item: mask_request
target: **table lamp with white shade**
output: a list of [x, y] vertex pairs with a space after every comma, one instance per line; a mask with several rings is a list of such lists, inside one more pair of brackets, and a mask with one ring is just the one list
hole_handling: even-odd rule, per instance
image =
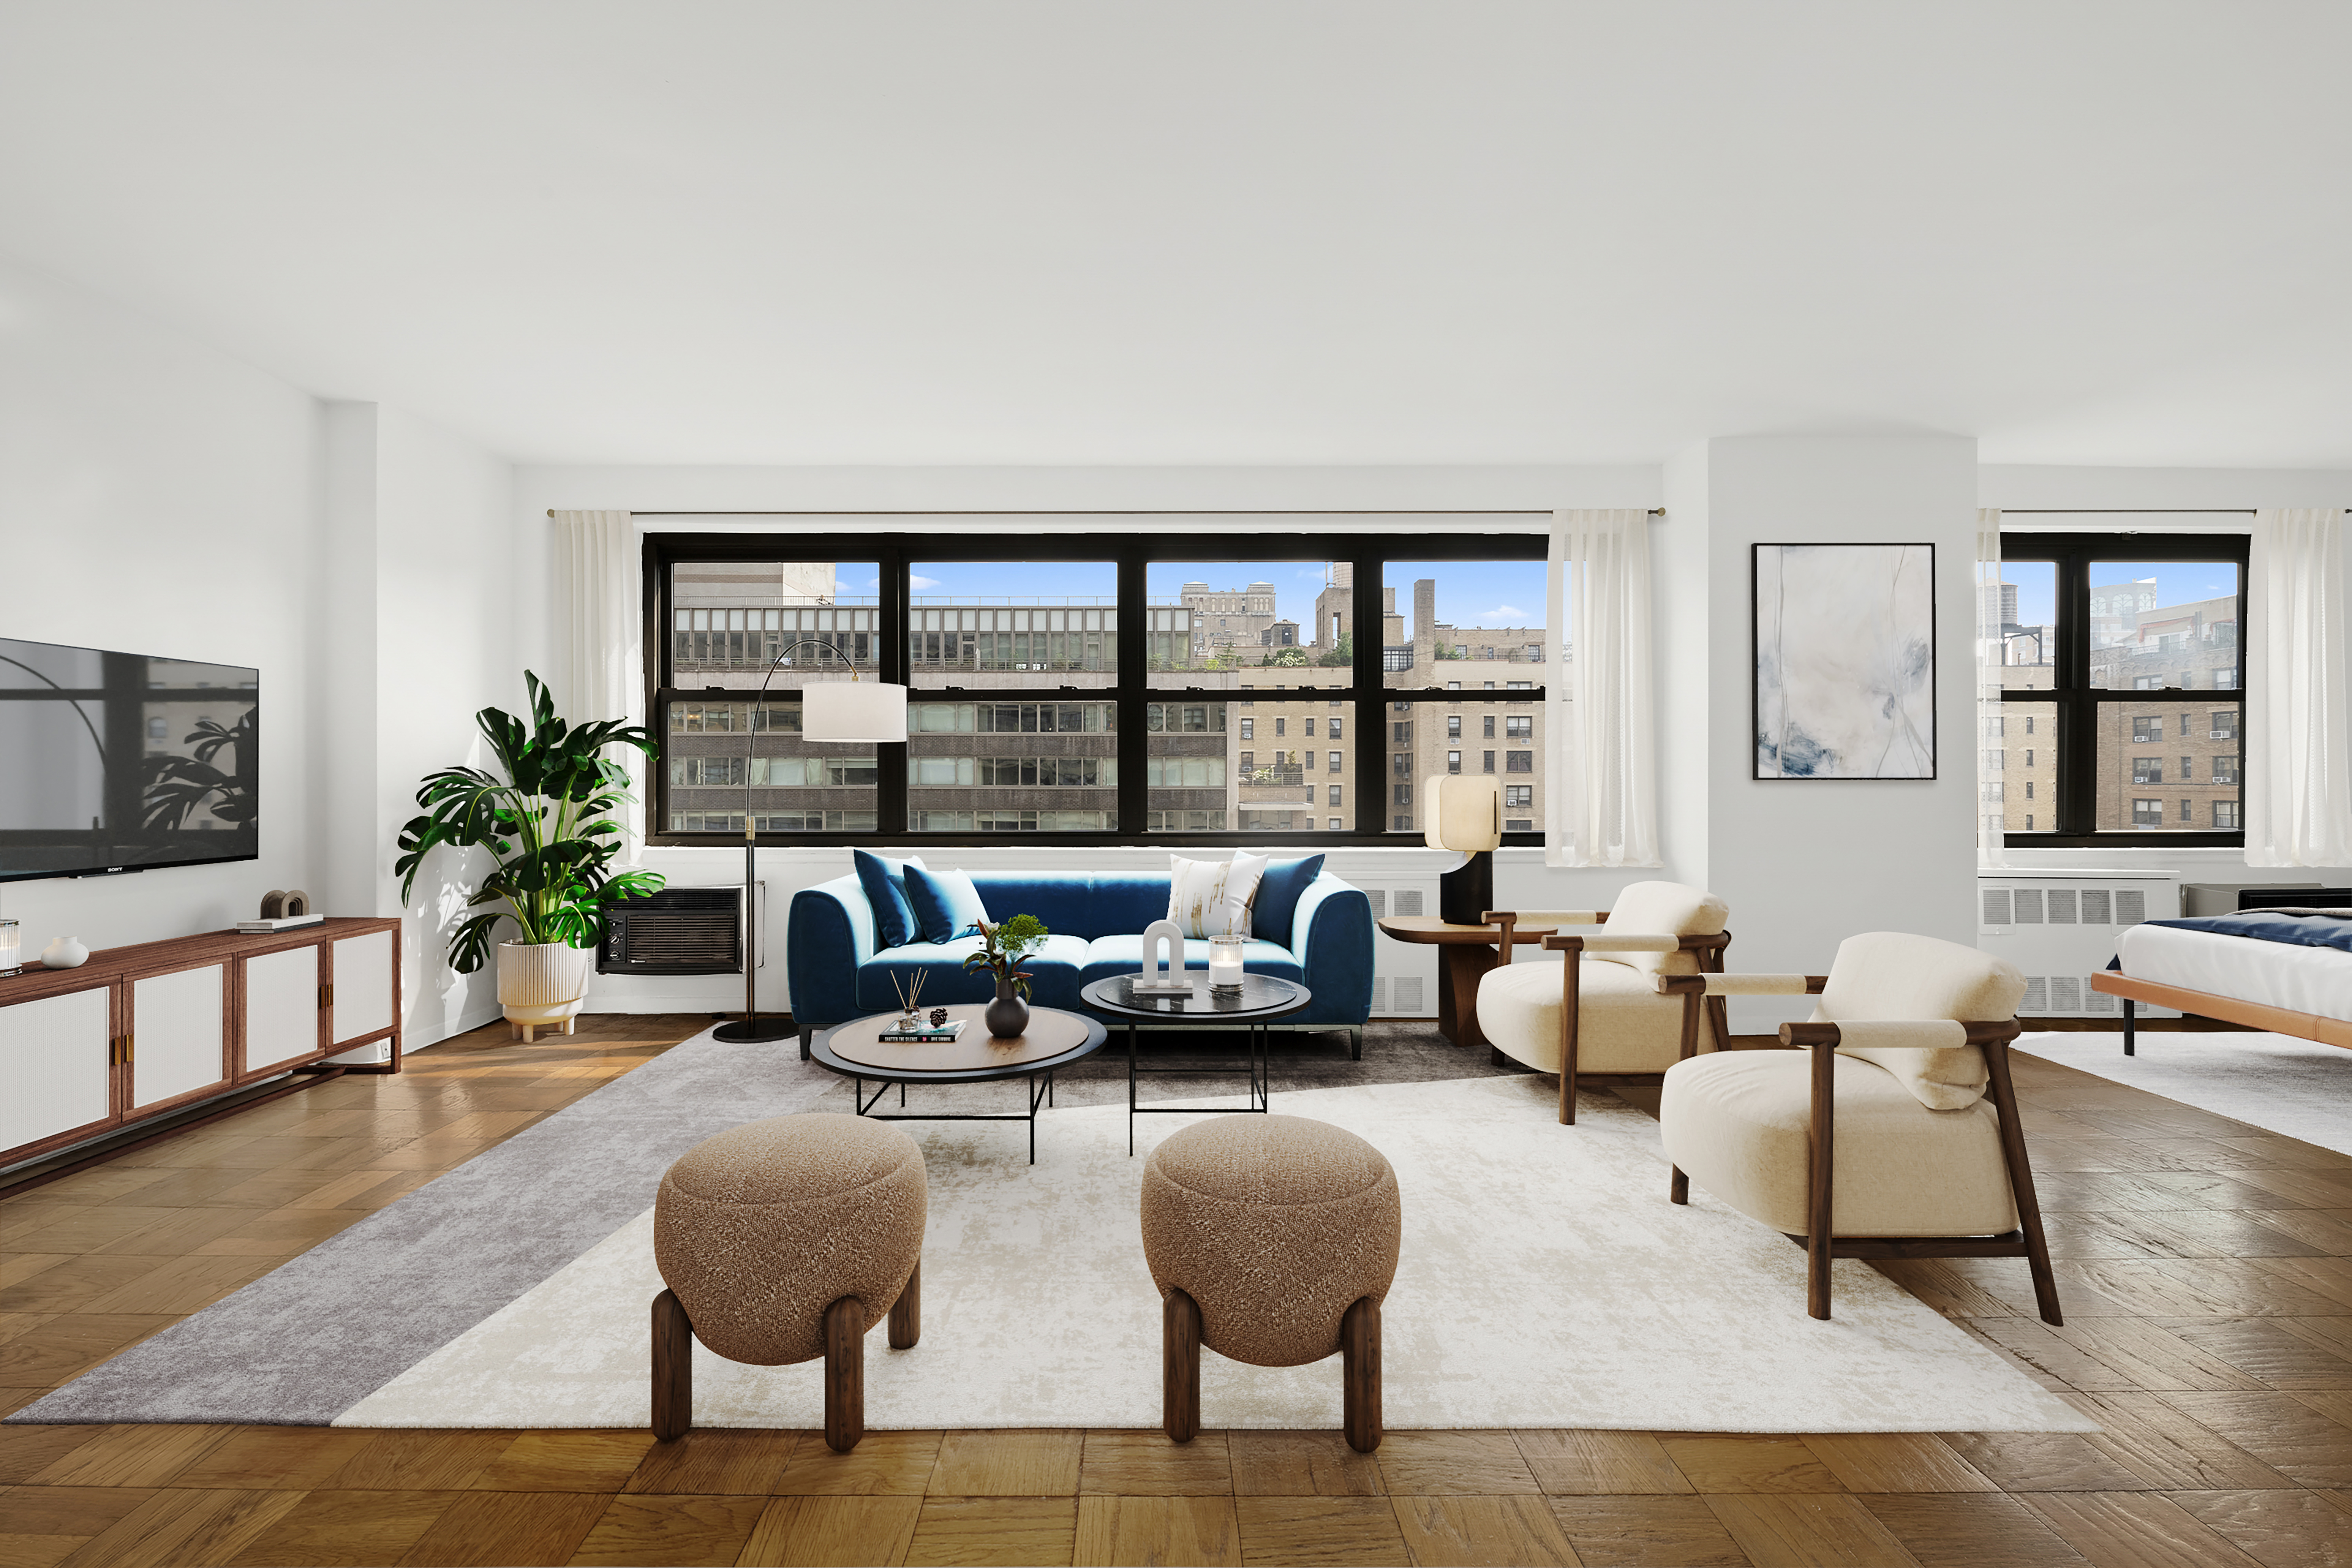
[[[804, 742], [872, 744], [903, 743], [907, 738], [908, 686], [861, 679], [853, 662], [848, 681], [809, 684], [801, 689], [802, 721], [800, 739]], [[781, 1020], [761, 1020], [756, 1009], [756, 974], [759, 955], [756, 887], [756, 816], [752, 807], [753, 760], [761, 727], [749, 728], [745, 775], [744, 971], [745, 1005], [743, 1019], [717, 1026], [714, 1037], [734, 1043], [776, 1041], [793, 1033]], [[774, 674], [800, 647], [824, 648], [841, 656], [834, 643], [803, 638], [784, 647], [772, 662], [751, 711], [760, 713]]]
[[1451, 924], [1481, 925], [1484, 913], [1493, 908], [1493, 852], [1501, 840], [1501, 795], [1497, 780], [1485, 775], [1440, 774], [1430, 778], [1423, 793], [1426, 810], [1425, 843], [1430, 847], [1461, 852], [1466, 857], [1462, 865], [1440, 876], [1439, 918]]

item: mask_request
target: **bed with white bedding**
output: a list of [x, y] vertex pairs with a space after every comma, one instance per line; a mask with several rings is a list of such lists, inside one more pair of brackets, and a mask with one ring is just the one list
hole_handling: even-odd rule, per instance
[[2269, 909], [2242, 910], [2239, 914], [2145, 922], [2126, 930], [2119, 940], [2116, 967], [2093, 978], [2093, 989], [2123, 998], [2125, 1049], [2135, 1051], [2135, 1003], [2143, 1002], [2352, 1049], [2352, 920], [2343, 911], [2305, 912]]

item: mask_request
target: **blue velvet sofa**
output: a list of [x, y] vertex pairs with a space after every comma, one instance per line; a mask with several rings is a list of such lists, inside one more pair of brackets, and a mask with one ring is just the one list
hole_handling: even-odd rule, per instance
[[[858, 1016], [896, 1009], [899, 984], [920, 972], [924, 1005], [987, 1001], [995, 994], [988, 975], [963, 971], [962, 959], [982, 945], [977, 934], [936, 943], [920, 937], [897, 948], [879, 948], [876, 916], [857, 876], [854, 874], [795, 892], [790, 907], [785, 959], [793, 1013], [804, 1053], [816, 1032]], [[1169, 878], [974, 874], [971, 879], [993, 922], [1024, 912], [1043, 921], [1051, 933], [1025, 967], [1033, 978], [1032, 1004], [1085, 1013], [1080, 987], [1105, 976], [1140, 970], [1142, 929], [1168, 912]], [[1371, 999], [1373, 929], [1369, 900], [1362, 891], [1327, 871], [1301, 891], [1287, 930], [1257, 930], [1245, 952], [1245, 970], [1300, 982], [1314, 994], [1307, 1010], [1281, 1023], [1291, 1028], [1346, 1029], [1357, 1057]], [[1206, 968], [1208, 942], [1186, 942], [1189, 967]]]

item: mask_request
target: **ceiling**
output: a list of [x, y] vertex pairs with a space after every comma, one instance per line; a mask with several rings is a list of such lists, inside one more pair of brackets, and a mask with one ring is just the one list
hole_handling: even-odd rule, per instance
[[2122, 4], [971, 5], [96, 3], [0, 7], [0, 250], [196, 334], [321, 395], [395, 403], [521, 461], [610, 463], [1332, 464], [1649, 461], [1707, 435], [1934, 430], [1978, 435], [1986, 461], [2352, 468], [2351, 5]]

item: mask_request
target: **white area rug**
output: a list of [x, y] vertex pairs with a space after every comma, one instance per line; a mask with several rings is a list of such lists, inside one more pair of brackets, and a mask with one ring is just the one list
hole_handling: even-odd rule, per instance
[[[1347, 1126], [1382, 1150], [1399, 1173], [1405, 1222], [1402, 1264], [1384, 1309], [1385, 1421], [1394, 1429], [1515, 1426], [1751, 1431], [2097, 1430], [2091, 1423], [1864, 1264], [1836, 1264], [1834, 1321], [1818, 1323], [1804, 1313], [1803, 1254], [1786, 1240], [1695, 1193], [1692, 1206], [1671, 1205], [1655, 1122], [1612, 1100], [1587, 1098], [1574, 1129], [1556, 1125], [1549, 1079], [1510, 1077], [1280, 1094], [1276, 1110]], [[1137, 1206], [1144, 1155], [1186, 1119], [1143, 1118], [1130, 1160], [1123, 1105], [1049, 1111], [1039, 1125], [1037, 1165], [1024, 1163], [1019, 1142], [983, 1125], [902, 1123], [926, 1148], [930, 1184], [921, 1344], [894, 1352], [878, 1329], [866, 1340], [866, 1420], [873, 1428], [1155, 1427], [1160, 1422], [1160, 1302], [1142, 1259]], [[662, 1286], [652, 1263], [650, 1209], [551, 1279], [347, 1410], [337, 1426], [642, 1427], [649, 1418], [648, 1304]], [[1202, 1420], [1212, 1427], [1333, 1427], [1341, 1420], [1338, 1360], [1290, 1370], [1253, 1368], [1203, 1354]], [[811, 1426], [822, 1420], [821, 1363], [757, 1369], [696, 1352], [698, 1425]]]
[[2137, 1033], [2135, 1058], [2123, 1055], [2121, 1032], [2034, 1032], [2019, 1037], [2015, 1048], [2104, 1078], [2335, 1151], [2352, 1155], [2352, 1050], [2269, 1033], [2142, 1031]]

